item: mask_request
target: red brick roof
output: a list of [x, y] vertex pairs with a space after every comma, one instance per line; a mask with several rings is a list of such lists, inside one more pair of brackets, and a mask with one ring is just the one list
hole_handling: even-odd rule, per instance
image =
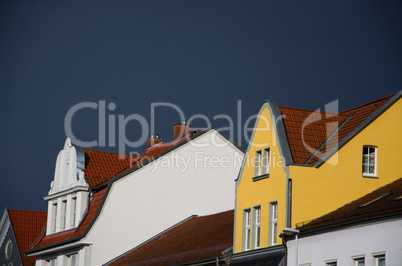
[[215, 258], [222, 255], [223, 251], [231, 247], [233, 242], [233, 233], [234, 211], [230, 210], [216, 214], [201, 217], [197, 216], [193, 217], [185, 222], [176, 226], [146, 243], [125, 254], [114, 261], [111, 265], [168, 265]]
[[29, 251], [40, 249], [63, 242], [69, 240], [75, 240], [83, 235], [86, 230], [88, 229], [91, 222], [94, 218], [97, 212], [106, 193], [107, 187], [104, 187], [95, 193], [90, 203], [89, 210], [84, 219], [79, 225], [78, 228], [46, 236], [42, 236], [38, 241], [33, 242], [29, 249]]
[[[366, 104], [347, 110], [337, 113], [316, 112], [312, 110], [308, 110], [285, 107], [279, 107], [280, 111], [283, 116], [283, 121], [292, 157], [295, 164], [314, 164], [336, 145], [346, 138], [349, 134], [364, 122], [376, 111], [392, 98], [396, 93]], [[338, 132], [331, 137], [331, 135], [338, 129]], [[309, 147], [304, 146], [303, 140]]]
[[[33, 264], [24, 257], [23, 251], [27, 249], [33, 241], [39, 237], [42, 230], [46, 227], [47, 213], [48, 212], [38, 211], [18, 210], [8, 209], [8, 212], [14, 232], [23, 264], [26, 265], [31, 265]], [[34, 261], [36, 259], [30, 259]]]
[[362, 197], [343, 206], [336, 210], [316, 219], [298, 224], [297, 227], [302, 231], [306, 231], [322, 227], [339, 225], [372, 218], [384, 217], [388, 215], [402, 215], [402, 178], [399, 179], [376, 190]]

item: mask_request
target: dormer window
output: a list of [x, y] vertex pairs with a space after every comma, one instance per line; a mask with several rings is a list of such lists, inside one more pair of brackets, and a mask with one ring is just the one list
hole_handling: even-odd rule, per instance
[[363, 176], [372, 177], [376, 177], [377, 171], [376, 167], [377, 157], [377, 148], [372, 146], [364, 146], [363, 148], [362, 167], [362, 172]]
[[51, 221], [52, 225], [51, 223], [51, 233], [55, 233], [56, 232], [57, 216], [57, 202], [53, 202], [55, 203], [52, 203], [52, 208], [51, 212], [52, 216]]
[[76, 197], [73, 197], [71, 201], [71, 211], [70, 218], [71, 218], [70, 222], [71, 228], [74, 228], [76, 225], [75, 221], [76, 219], [76, 214], [77, 202]]

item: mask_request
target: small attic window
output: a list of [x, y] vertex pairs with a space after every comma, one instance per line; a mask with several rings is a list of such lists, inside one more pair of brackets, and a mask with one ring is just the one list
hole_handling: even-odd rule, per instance
[[377, 148], [372, 146], [365, 146], [363, 147], [362, 166], [362, 172], [363, 176], [368, 177], [376, 177], [377, 169]]
[[369, 205], [382, 199], [392, 194], [393, 193], [386, 193], [374, 199], [363, 204], [359, 206], [359, 208], [363, 208]]

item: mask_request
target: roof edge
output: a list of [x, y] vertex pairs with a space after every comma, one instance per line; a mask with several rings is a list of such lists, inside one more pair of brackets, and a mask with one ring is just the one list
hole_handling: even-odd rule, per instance
[[350, 140], [367, 126], [376, 118], [385, 111], [393, 104], [402, 96], [402, 90], [401, 90], [397, 93], [371, 115], [362, 123], [351, 132], [334, 147], [320, 158], [314, 165], [314, 167], [318, 168], [335, 153], [342, 147]]
[[150, 242], [167, 233], [177, 227], [185, 223], [194, 218], [200, 217], [197, 215], [192, 215], [187, 218], [177, 223], [172, 226], [153, 236], [145, 241], [141, 243], [135, 247], [127, 251], [115, 258], [103, 264], [104, 265], [109, 265], [126, 256], [132, 252], [145, 245]]
[[266, 100], [261, 106], [256, 116], [256, 120], [253, 127], [253, 131], [251, 136], [249, 142], [240, 170], [239, 174], [235, 180], [235, 182], [240, 181], [243, 174], [244, 166], [248, 156], [251, 147], [253, 142], [251, 141], [255, 138], [256, 128], [259, 118], [264, 110], [267, 109], [270, 111], [272, 123], [274, 128], [275, 135], [277, 139], [277, 143], [279, 144], [279, 148], [281, 155], [285, 159], [284, 166], [293, 165], [293, 158], [291, 154], [290, 147], [287, 139], [287, 135], [285, 129], [283, 121], [283, 116], [281, 112], [277, 103], [273, 101]]

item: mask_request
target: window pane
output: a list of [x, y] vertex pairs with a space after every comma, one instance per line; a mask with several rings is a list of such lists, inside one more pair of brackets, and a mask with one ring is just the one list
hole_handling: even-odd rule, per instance
[[260, 246], [260, 227], [257, 227], [256, 234], [256, 247], [259, 248]]
[[363, 147], [363, 154], [368, 154], [369, 153], [368, 149], [369, 151], [369, 147]]
[[273, 227], [273, 244], [276, 244], [277, 242], [277, 224], [275, 223]]

